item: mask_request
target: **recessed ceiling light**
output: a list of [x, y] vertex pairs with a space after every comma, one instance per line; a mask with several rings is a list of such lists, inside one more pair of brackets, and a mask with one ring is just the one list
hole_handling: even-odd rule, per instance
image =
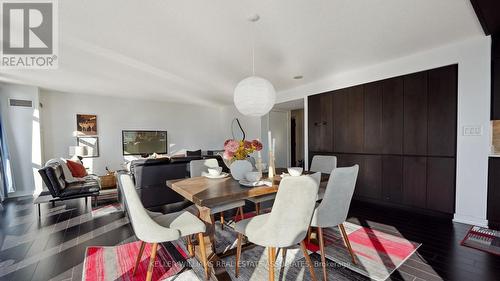
[[260, 15], [256, 14], [254, 14], [247, 17], [248, 21], [252, 22], [256, 22], [260, 19]]
[[293, 79], [298, 80], [302, 79], [304, 77], [301, 75], [297, 75], [293, 77]]

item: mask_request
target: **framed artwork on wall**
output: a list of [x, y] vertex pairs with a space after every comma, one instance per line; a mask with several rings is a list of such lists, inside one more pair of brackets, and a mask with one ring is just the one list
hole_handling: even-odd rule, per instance
[[97, 135], [97, 117], [96, 115], [86, 114], [78, 114], [76, 115], [77, 131], [78, 135], [87, 135], [92, 136]]
[[98, 137], [77, 137], [77, 146], [87, 147], [86, 152], [87, 150], [87, 155], [81, 157], [85, 158], [92, 158], [99, 157], [99, 146]]

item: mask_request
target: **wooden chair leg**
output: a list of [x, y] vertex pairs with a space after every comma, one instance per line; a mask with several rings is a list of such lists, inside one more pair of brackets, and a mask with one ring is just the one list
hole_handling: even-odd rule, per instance
[[209, 276], [208, 262], [206, 252], [205, 243], [203, 235], [203, 233], [198, 233], [198, 237], [200, 250], [202, 261], [204, 267], [205, 275], [205, 279], [208, 280], [210, 275]]
[[135, 276], [138, 266], [142, 257], [143, 253], [146, 243], [143, 241], [141, 241], [140, 249], [134, 266], [133, 271], [133, 276]]
[[256, 215], [259, 215], [260, 213], [260, 203], [255, 203], [255, 211]]
[[238, 233], [237, 244], [236, 258], [235, 263], [236, 261], [235, 268], [235, 277], [238, 277], [239, 275], [239, 265], [241, 254], [242, 247], [242, 243], [243, 235], [240, 233]]
[[304, 239], [300, 244], [302, 250], [311, 275], [313, 281], [317, 281], [314, 271], [314, 268], [311, 260], [307, 251], [307, 250]]
[[275, 257], [275, 248], [273, 247], [268, 247], [268, 258], [269, 276], [269, 281], [274, 281], [274, 275]]
[[186, 237], [188, 250], [190, 258], [192, 258], [194, 255], [194, 249], [193, 242], [190, 235], [189, 235]]
[[286, 259], [287, 248], [286, 250], [286, 248], [281, 248], [282, 258], [282, 263], [283, 265]]
[[244, 214], [243, 207], [239, 207], [238, 209], [240, 214], [240, 219], [243, 220], [244, 220]]
[[356, 261], [355, 256], [350, 243], [347, 233], [343, 225], [343, 224], [338, 225], [338, 226], [342, 234], [343, 239], [351, 256], [351, 257], [353, 264], [356, 264]]
[[157, 253], [158, 243], [153, 243], [151, 253], [151, 255], [149, 263], [146, 277], [146, 281], [151, 281], [152, 279], [153, 272], [154, 268], [156, 255]]
[[223, 231], [224, 227], [224, 216], [223, 212], [220, 213], [220, 218], [221, 228]]
[[323, 280], [326, 281], [327, 281], [326, 262], [324, 246], [324, 244], [323, 229], [320, 227], [318, 227], [319, 245], [320, 246], [321, 260], [323, 272]]

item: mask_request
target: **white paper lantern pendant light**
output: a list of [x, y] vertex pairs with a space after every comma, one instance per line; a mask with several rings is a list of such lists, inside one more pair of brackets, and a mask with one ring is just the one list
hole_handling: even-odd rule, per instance
[[[234, 103], [239, 112], [247, 116], [259, 117], [268, 113], [274, 105], [276, 100], [276, 93], [272, 84], [267, 80], [261, 77], [255, 76], [255, 36], [253, 36], [252, 57], [252, 67], [253, 75], [244, 79], [238, 83], [234, 91]], [[254, 23], [260, 19], [259, 15], [254, 15], [248, 19]]]

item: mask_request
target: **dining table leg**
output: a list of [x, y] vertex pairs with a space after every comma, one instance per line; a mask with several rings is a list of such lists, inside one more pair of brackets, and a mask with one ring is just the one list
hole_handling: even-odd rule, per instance
[[[215, 251], [215, 225], [211, 215], [211, 210], [206, 207], [197, 206], [199, 210], [199, 218], [205, 223], [206, 227], [206, 231], [203, 236], [206, 255], [209, 265], [209, 271], [211, 275], [211, 280], [231, 280], [231, 279], [222, 261]], [[199, 247], [196, 247], [195, 254], [197, 258], [201, 263], [202, 260], [202, 255], [200, 247], [202, 243], [199, 243]]]

